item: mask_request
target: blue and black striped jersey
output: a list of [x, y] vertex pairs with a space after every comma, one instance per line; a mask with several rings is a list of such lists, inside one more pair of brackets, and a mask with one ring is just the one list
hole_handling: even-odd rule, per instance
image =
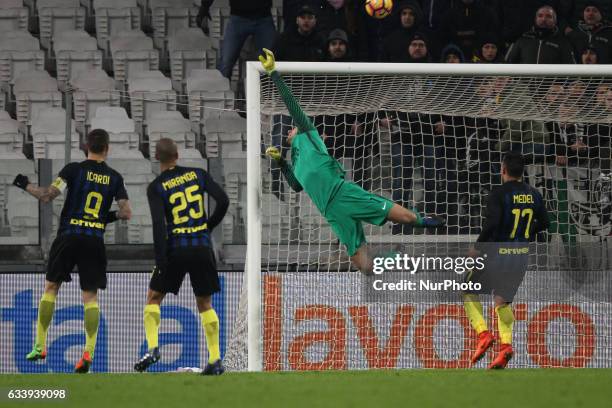
[[530, 242], [534, 240], [537, 233], [546, 230], [549, 224], [547, 209], [541, 194], [534, 188], [523, 182], [515, 181], [509, 181], [500, 186], [493, 188], [489, 195], [487, 207], [487, 213], [483, 228], [478, 238], [478, 242]]
[[[218, 224], [225, 214], [228, 204], [227, 196], [204, 169], [176, 166], [162, 172], [148, 187], [147, 194], [152, 216], [156, 255], [158, 262], [165, 258], [167, 249], [171, 250], [181, 247], [191, 247], [210, 246], [210, 230]], [[206, 212], [204, 194], [209, 193], [216, 201], [217, 207], [209, 220]]]
[[109, 211], [114, 200], [128, 199], [122, 176], [116, 171], [111, 168], [103, 161], [87, 160], [79, 163], [70, 163], [61, 170], [53, 185], [60, 190], [67, 187], [67, 193], [61, 215], [58, 236], [64, 234], [79, 234], [97, 237], [103, 239]]

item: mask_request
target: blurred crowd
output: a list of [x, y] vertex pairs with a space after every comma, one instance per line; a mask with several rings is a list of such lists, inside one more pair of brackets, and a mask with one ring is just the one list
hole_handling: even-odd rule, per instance
[[[253, 35], [256, 48], [272, 48], [278, 61], [330, 61], [427, 63], [612, 64], [612, 1], [550, 0], [395, 0], [392, 15], [377, 20], [366, 14], [362, 0], [283, 0], [284, 30], [276, 33], [270, 11], [272, 1], [231, 0], [232, 14], [221, 50], [221, 70], [228, 78], [247, 36]], [[512, 78], [500, 77], [492, 81], [473, 84], [471, 91], [495, 107], [502, 100], [524, 101], [515, 108], [530, 110], [529, 104], [538, 104], [535, 109], [560, 119], [551, 122], [531, 120], [497, 120], [483, 110], [480, 118], [386, 111], [357, 114], [323, 115], [314, 117], [314, 122], [332, 154], [339, 158], [353, 158], [353, 180], [368, 189], [373, 178], [371, 160], [379, 154], [379, 129], [384, 128], [391, 133], [393, 200], [408, 206], [415, 201], [414, 191], [418, 182], [422, 191], [418, 206], [427, 213], [445, 215], [459, 233], [477, 232], [485, 197], [492, 185], [499, 183], [499, 164], [503, 153], [509, 150], [522, 151], [530, 163], [547, 163], [562, 167], [573, 166], [598, 169], [603, 178], [611, 176], [612, 90], [609, 80], [551, 82], [542, 87], [538, 96]], [[288, 152], [282, 138], [291, 127], [291, 118], [283, 115], [273, 117], [272, 143]], [[273, 192], [283, 200], [283, 186], [278, 169], [273, 169]], [[586, 110], [595, 111], [609, 119], [586, 122], [579, 119]], [[394, 233], [406, 233], [406, 227], [394, 226]], [[206, 16], [208, 2], [204, 0], [201, 15]]]

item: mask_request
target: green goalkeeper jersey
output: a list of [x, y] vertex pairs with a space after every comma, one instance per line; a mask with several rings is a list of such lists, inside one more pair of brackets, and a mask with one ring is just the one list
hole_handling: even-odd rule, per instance
[[290, 90], [278, 73], [274, 71], [271, 76], [279, 91], [290, 113], [298, 128], [298, 133], [293, 139], [291, 147], [291, 158], [294, 176], [312, 200], [321, 213], [325, 216], [327, 206], [345, 181], [345, 172], [341, 165], [332, 157], [328, 153], [326, 146], [316, 129], [301, 108]]

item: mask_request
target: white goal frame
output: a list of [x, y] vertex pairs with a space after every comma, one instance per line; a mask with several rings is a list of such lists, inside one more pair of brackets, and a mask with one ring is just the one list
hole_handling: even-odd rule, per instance
[[[263, 371], [262, 327], [261, 264], [261, 243], [262, 223], [261, 202], [262, 190], [261, 167], [261, 130], [260, 77], [265, 71], [259, 62], [249, 61], [246, 65], [247, 146], [247, 247], [245, 271], [247, 275], [245, 280], [247, 293], [247, 329], [248, 371]], [[275, 65], [280, 74], [330, 74], [415, 75], [480, 76], [559, 76], [612, 77], [612, 65], [566, 65], [552, 64], [548, 65], [526, 64], [521, 65], [505, 64], [459, 64], [425, 63], [406, 64], [398, 63], [324, 63], [280, 62]]]

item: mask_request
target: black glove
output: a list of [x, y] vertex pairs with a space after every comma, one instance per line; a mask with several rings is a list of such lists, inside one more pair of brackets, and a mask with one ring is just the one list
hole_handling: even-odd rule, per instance
[[106, 223], [109, 224], [114, 222], [118, 220], [117, 213], [117, 211], [112, 211], [108, 213]]
[[153, 278], [154, 277], [157, 275], [161, 275], [163, 273], [167, 270], [167, 267], [166, 262], [160, 261], [159, 260], [153, 268], [151, 277]]
[[15, 178], [13, 182], [13, 185], [23, 190], [26, 190], [27, 185], [30, 183], [28, 177], [24, 175], [20, 174], [18, 174]]

